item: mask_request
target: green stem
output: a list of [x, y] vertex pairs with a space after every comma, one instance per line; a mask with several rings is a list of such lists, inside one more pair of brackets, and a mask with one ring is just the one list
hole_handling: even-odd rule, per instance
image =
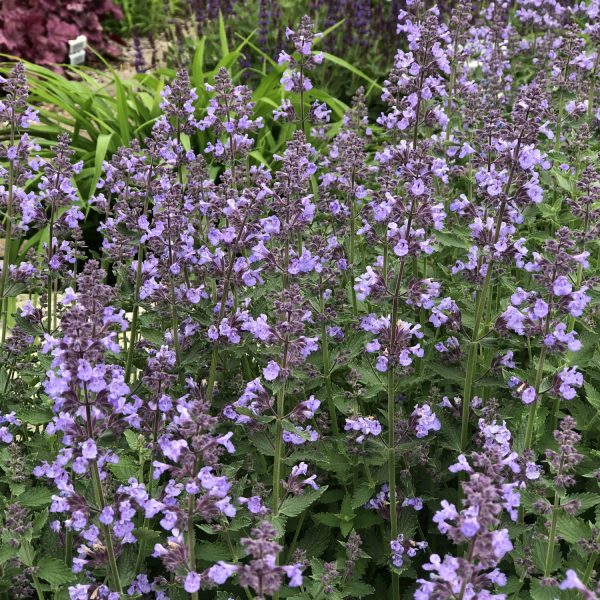
[[211, 402], [214, 389], [214, 385], [216, 380], [216, 375], [218, 360], [218, 355], [219, 349], [218, 342], [215, 342], [212, 350], [211, 357], [211, 363], [209, 369], [209, 374], [207, 382], [207, 386], [206, 395], [208, 401]]
[[[108, 565], [108, 574], [112, 588], [120, 594], [122, 594], [122, 589], [120, 579], [110, 528], [109, 526], [101, 524], [107, 553]], [[102, 485], [98, 467], [96, 460], [92, 460], [90, 463], [92, 475], [92, 485], [94, 489], [95, 499], [100, 511], [104, 509], [106, 505], [102, 489]]]
[[326, 400], [328, 408], [331, 425], [334, 434], [338, 434], [339, 430], [337, 420], [336, 408], [334, 403], [332, 394], [331, 373], [329, 345], [326, 327], [326, 321], [324, 320], [325, 310], [325, 302], [322, 289], [320, 293], [321, 313], [323, 320], [321, 326], [322, 348], [323, 366], [326, 389]]
[[176, 305], [174, 284], [173, 277], [170, 277], [171, 320], [171, 324], [173, 336], [173, 341], [176, 358], [177, 365], [180, 366], [181, 362], [181, 357], [179, 339], [178, 324], [177, 309]]
[[[196, 544], [193, 518], [196, 500], [195, 495], [191, 494], [188, 497], [187, 533], [187, 544], [189, 559], [189, 569], [192, 571], [196, 571], [196, 567], [195, 544]], [[198, 592], [194, 592], [189, 595], [194, 600], [198, 600]], [[193, 472], [196, 472], [196, 464], [193, 470]]]
[[549, 577], [552, 571], [552, 566], [554, 551], [558, 515], [560, 504], [560, 498], [557, 491], [555, 492], [551, 523], [547, 550], [545, 563], [544, 576], [545, 578]]
[[493, 264], [490, 260], [481, 293], [477, 295], [475, 320], [467, 357], [467, 363], [462, 403], [461, 432], [461, 450], [465, 450], [469, 440], [469, 430], [470, 404], [472, 397], [473, 382], [475, 377], [477, 353], [478, 349], [481, 324], [488, 294], [491, 283], [491, 276]]
[[[541, 350], [534, 384], [536, 397], [530, 408], [528, 418], [525, 440], [525, 450], [531, 449], [533, 438], [535, 419], [538, 403], [539, 405], [539, 393], [543, 376], [543, 372], [547, 350], [544, 344]], [[547, 336], [550, 328], [552, 308], [554, 298], [551, 294], [548, 304], [548, 313], [545, 324], [544, 333], [542, 340]], [[551, 279], [554, 280], [556, 272], [554, 269]], [[557, 404], [556, 409], [559, 409]]]
[[[107, 554], [108, 566], [107, 564], [108, 578], [115, 591], [122, 595], [122, 588], [113, 545], [112, 540], [110, 527], [101, 523], [100, 528], [103, 534]], [[90, 460], [91, 476], [92, 487], [96, 504], [99, 512], [102, 512], [106, 506], [98, 465], [96, 460]], [[88, 392], [86, 385], [84, 384], [83, 391], [84, 397], [85, 417], [88, 439], [94, 440], [94, 433], [92, 421], [92, 409]]]
[[306, 517], [307, 511], [303, 511], [295, 528], [294, 536], [285, 556], [285, 560], [284, 564], [288, 563], [296, 547], [300, 532], [301, 534], [303, 524]]
[[41, 583], [39, 579], [35, 573], [32, 573], [32, 579], [36, 592], [38, 599], [39, 600], [45, 600], [45, 596], [41, 586]]
[[536, 392], [536, 398], [531, 405], [529, 410], [525, 441], [525, 445], [524, 447], [526, 450], [531, 448], [533, 437], [535, 418], [537, 410], [539, 389], [542, 377], [546, 354], [546, 349], [544, 346], [541, 351], [536, 374], [535, 388]]
[[274, 450], [274, 456], [272, 489], [273, 498], [272, 511], [274, 516], [276, 517], [280, 508], [281, 476], [283, 453], [283, 420], [285, 413], [285, 382], [283, 382], [278, 394], [276, 403], [277, 415]]
[[[8, 307], [9, 299], [4, 297], [8, 280], [10, 261], [10, 248], [12, 236], [12, 223], [13, 217], [12, 212], [13, 206], [13, 169], [11, 160], [9, 168], [7, 206], [5, 222], [4, 226], [5, 230], [5, 240], [3, 262], [2, 276], [0, 280], [0, 319], [2, 319], [2, 323], [1, 344], [4, 344], [6, 338], [8, 315]], [[12, 133], [11, 138], [14, 137], [14, 133]]]
[[130, 384], [133, 367], [133, 362], [136, 342], [139, 312], [139, 295], [141, 284], [143, 253], [143, 244], [138, 245], [136, 276], [134, 290], [132, 317], [130, 333], [130, 339], [127, 356], [125, 377], [126, 383]]
[[[152, 499], [153, 487], [154, 482], [153, 473], [153, 464], [155, 457], [155, 452], [157, 444], [158, 434], [160, 419], [160, 415], [158, 407], [154, 410], [152, 449], [150, 459], [150, 465], [148, 483], [146, 487], [147, 493], [149, 498]], [[140, 542], [136, 562], [135, 572], [140, 573], [145, 556], [147, 545], [147, 538], [144, 534], [143, 538]], [[145, 531], [149, 524], [150, 519], [144, 516], [142, 527]], [[144, 463], [142, 459], [140, 459], [141, 469], [141, 478], [143, 478], [143, 469]], [[161, 390], [161, 386], [159, 383], [157, 397], [160, 396]]]
[[[133, 361], [136, 341], [139, 312], [140, 293], [142, 273], [142, 269], [145, 247], [145, 243], [139, 243], [137, 251], [137, 264], [134, 288], [131, 328], [130, 333], [130, 344], [128, 348], [127, 355], [125, 379], [126, 383], [130, 383], [133, 367]], [[153, 170], [153, 166], [151, 163], [146, 182], [146, 191], [142, 215], [147, 216], [149, 206], [149, 191]]]
[[588, 102], [587, 117], [590, 122], [593, 118], [593, 102], [595, 95], [595, 85], [596, 75], [600, 62], [600, 47], [598, 47], [596, 51], [596, 56], [594, 64], [592, 71], [589, 89], [588, 94]]
[[350, 251], [349, 255], [350, 263], [350, 292], [352, 303], [353, 316], [357, 317], [358, 313], [356, 290], [354, 288], [354, 264], [355, 260], [356, 228], [355, 218], [356, 206], [355, 207], [356, 199], [354, 191], [354, 173], [353, 171], [351, 186], [353, 192], [349, 200], [351, 210], [350, 227]]
[[[388, 473], [390, 501], [389, 505], [390, 515], [390, 542], [398, 538], [398, 523], [396, 489], [396, 466], [395, 443], [395, 380], [394, 365], [390, 362], [388, 369], [388, 380], [387, 384], [388, 390], [387, 407], [388, 429]], [[391, 329], [391, 349], [395, 348], [398, 314], [398, 297], [406, 261], [402, 260], [397, 278], [393, 296], [390, 325]], [[399, 600], [399, 577], [396, 573], [392, 573], [392, 600]], [[407, 226], [407, 239], [410, 239], [410, 228], [415, 205], [414, 198], [413, 200]]]
[[[390, 532], [390, 541], [395, 540], [398, 536], [398, 524], [396, 490], [396, 473], [395, 450], [395, 432], [394, 428], [395, 412], [395, 384], [394, 371], [392, 365], [388, 369], [388, 401], [387, 405], [388, 421], [388, 468], [389, 490]], [[399, 578], [396, 573], [392, 573], [392, 596], [393, 600], [399, 600]]]
[[53, 330], [53, 321], [52, 317], [53, 313], [52, 311], [53, 307], [52, 298], [53, 300], [53, 281], [51, 273], [50, 264], [53, 254], [53, 237], [54, 215], [54, 209], [52, 205], [49, 226], [48, 256], [48, 265], [47, 288], [47, 319], [49, 332]]
[[65, 562], [69, 568], [72, 564], [73, 537], [73, 532], [67, 529], [65, 539]]
[[591, 577], [593, 571], [600, 552], [592, 552], [589, 557], [587, 565], [584, 573], [582, 577], [582, 583], [587, 586]]

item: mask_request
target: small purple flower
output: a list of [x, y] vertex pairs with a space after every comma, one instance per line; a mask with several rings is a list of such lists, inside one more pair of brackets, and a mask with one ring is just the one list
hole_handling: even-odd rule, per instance
[[249, 498], [241, 497], [238, 498], [238, 502], [243, 505], [246, 505], [247, 509], [253, 514], [265, 514], [269, 512], [269, 508], [265, 507], [260, 496], [253, 496]]
[[565, 296], [569, 295], [572, 291], [572, 286], [567, 277], [563, 276], [559, 276], [554, 282], [553, 287], [553, 291], [556, 296]]
[[528, 386], [523, 392], [521, 396], [521, 399], [523, 403], [527, 405], [530, 404], [535, 401], [537, 396], [535, 388], [532, 386]]
[[219, 561], [219, 562], [208, 569], [207, 575], [210, 580], [217, 585], [221, 585], [227, 581], [233, 574], [237, 572], [239, 567], [235, 565], [227, 563], [223, 561]]
[[197, 592], [200, 588], [201, 578], [199, 574], [193, 571], [189, 571], [186, 576], [184, 582], [184, 587], [185, 591], [189, 593], [193, 593]]
[[278, 378], [280, 372], [280, 368], [279, 364], [272, 360], [270, 360], [267, 365], [263, 370], [263, 375], [267, 381], [272, 381]]
[[106, 506], [100, 514], [99, 519], [100, 522], [105, 525], [109, 525], [113, 523], [114, 517], [114, 511], [112, 507]]
[[293, 565], [285, 566], [282, 567], [289, 579], [288, 587], [298, 587], [302, 586], [303, 582], [303, 578], [302, 573], [303, 569], [303, 565], [301, 563]]
[[412, 417], [416, 420], [416, 437], [421, 438], [426, 437], [430, 431], [439, 431], [441, 428], [441, 424], [435, 413], [432, 412], [431, 408], [428, 404], [424, 404], [422, 407], [416, 406], [412, 413]]
[[382, 430], [382, 427], [379, 421], [375, 418], [371, 416], [365, 417], [360, 416], [353, 418], [346, 418], [345, 431], [349, 431], [358, 432], [360, 435], [353, 440], [359, 444], [363, 443], [366, 436], [370, 435], [375, 437], [381, 434]]
[[82, 451], [82, 456], [89, 460], [95, 460], [98, 455], [97, 447], [94, 441], [89, 439], [82, 443], [81, 447]]

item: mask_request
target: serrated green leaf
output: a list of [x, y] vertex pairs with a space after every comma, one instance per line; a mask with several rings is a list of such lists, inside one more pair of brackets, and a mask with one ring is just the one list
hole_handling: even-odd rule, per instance
[[312, 515], [313, 520], [318, 523], [325, 525], [329, 527], [339, 527], [340, 523], [339, 519], [336, 515], [329, 513], [318, 513]]
[[349, 581], [344, 586], [344, 591], [345, 595], [349, 594], [353, 597], [360, 597], [360, 598], [368, 596], [375, 592], [375, 588], [368, 584], [361, 581]]
[[563, 498], [562, 504], [572, 501], [576, 501], [579, 505], [578, 509], [575, 511], [575, 514], [579, 514], [590, 508], [600, 505], [600, 494], [596, 494], [588, 492], [583, 492], [579, 493], [569, 494], [564, 500]]
[[575, 517], [561, 512], [558, 516], [557, 523], [557, 534], [571, 544], [576, 544], [581, 540], [588, 540], [591, 535], [591, 527], [584, 521]]
[[44, 510], [37, 513], [34, 519], [32, 524], [34, 533], [38, 534], [42, 529], [46, 523], [48, 519], [49, 515], [49, 510]]
[[595, 408], [600, 412], [600, 394], [592, 385], [588, 383], [584, 383], [585, 394], [588, 402]]
[[43, 425], [49, 423], [53, 417], [53, 413], [50, 407], [39, 407], [37, 408], [21, 408], [17, 410], [17, 416], [23, 423], [31, 425]]
[[308, 558], [318, 557], [322, 555], [329, 545], [331, 533], [327, 528], [315, 526], [310, 528], [299, 542], [299, 547], [304, 549]]
[[316, 490], [310, 490], [305, 492], [299, 496], [291, 496], [285, 499], [280, 509], [280, 513], [289, 517], [296, 517], [310, 506], [326, 491], [328, 486], [323, 486]]
[[27, 508], [36, 508], [49, 505], [52, 500], [53, 491], [49, 489], [40, 487], [33, 488], [29, 488], [18, 497], [18, 500], [21, 505]]
[[[544, 572], [546, 567], [546, 557], [548, 548], [548, 544], [547, 540], [536, 539], [533, 543], [532, 550], [532, 558], [535, 565], [541, 572]], [[560, 550], [558, 545], [555, 545], [552, 559], [551, 572], [553, 572], [560, 568], [561, 562]]]
[[2, 565], [9, 560], [17, 556], [17, 549], [10, 547], [0, 547], [0, 565]]
[[59, 586], [67, 584], [71, 582], [76, 578], [69, 567], [61, 560], [54, 558], [43, 557], [37, 564], [37, 576], [41, 579], [49, 583], [54, 586]]
[[529, 592], [533, 600], [556, 600], [557, 595], [555, 586], [544, 586], [538, 581], [533, 581], [530, 588]]
[[249, 440], [252, 445], [262, 454], [266, 456], [274, 456], [274, 448], [271, 436], [264, 432], [251, 432], [249, 435]]
[[139, 451], [140, 447], [140, 441], [139, 434], [131, 430], [126, 430], [123, 432], [129, 448], [135, 452]]
[[221, 560], [225, 561], [232, 560], [231, 552], [226, 544], [218, 542], [203, 542], [197, 545], [197, 550], [196, 555], [199, 560], [205, 560], [211, 563]]
[[135, 461], [130, 457], [126, 455], [121, 455], [118, 463], [108, 465], [109, 469], [119, 481], [126, 482], [132, 477], [137, 477], [139, 474], [139, 467], [136, 461]]
[[359, 508], [363, 506], [371, 499], [375, 492], [375, 488], [371, 486], [367, 481], [361, 485], [354, 493], [352, 497], [351, 507], [355, 509]]

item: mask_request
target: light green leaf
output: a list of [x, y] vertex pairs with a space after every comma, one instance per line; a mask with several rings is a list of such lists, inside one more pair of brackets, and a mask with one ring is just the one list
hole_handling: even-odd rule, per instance
[[102, 171], [103, 163], [107, 153], [108, 148], [111, 142], [113, 135], [112, 133], [100, 133], [96, 142], [96, 147], [94, 169], [89, 191], [89, 198], [95, 194], [98, 182]]
[[227, 32], [226, 32], [224, 19], [221, 11], [219, 11], [219, 37], [222, 55], [225, 56], [229, 54], [230, 52], [227, 37]]
[[22, 494], [18, 498], [19, 503], [26, 508], [36, 508], [46, 506], [50, 504], [52, 500], [53, 491], [46, 488], [36, 487], [27, 490]]
[[560, 536], [568, 542], [572, 544], [576, 544], [582, 539], [586, 540], [590, 538], [591, 534], [591, 529], [589, 525], [580, 519], [561, 512], [558, 517], [557, 522], [557, 531]]
[[60, 559], [46, 557], [41, 559], [37, 566], [38, 567], [37, 576], [54, 586], [58, 586], [70, 583], [75, 579], [75, 576], [67, 565]]
[[17, 556], [17, 549], [10, 547], [2, 547], [0, 550], [0, 565], [2, 565], [9, 560]]
[[327, 52], [322, 52], [324, 58], [330, 62], [346, 69], [360, 77], [371, 84], [371, 87], [377, 88], [378, 90], [382, 90], [382, 86], [359, 69], [355, 67], [351, 64], [344, 60], [338, 57]]

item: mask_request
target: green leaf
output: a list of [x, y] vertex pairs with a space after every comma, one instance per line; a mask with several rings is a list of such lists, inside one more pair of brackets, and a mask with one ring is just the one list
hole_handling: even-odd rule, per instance
[[[548, 547], [548, 543], [546, 540], [536, 539], [533, 543], [532, 559], [535, 565], [540, 571], [544, 572], [546, 564], [546, 556]], [[555, 543], [554, 550], [552, 559], [551, 572], [553, 572], [560, 568], [561, 560], [559, 545]]]
[[193, 57], [191, 70], [193, 83], [199, 93], [203, 91], [201, 88], [204, 83], [204, 61], [205, 39], [204, 35], [197, 43], [196, 49]]
[[127, 586], [132, 582], [136, 575], [135, 568], [135, 564], [137, 555], [137, 551], [135, 547], [131, 545], [127, 545], [122, 547], [121, 553], [118, 559], [118, 570], [121, 583], [125, 588]]
[[363, 72], [346, 61], [338, 57], [327, 52], [323, 52], [323, 57], [330, 62], [344, 68], [357, 75], [363, 79], [371, 84], [371, 86], [381, 91], [382, 86], [374, 80], [369, 77]]
[[52, 420], [53, 413], [50, 407], [39, 407], [37, 408], [22, 408], [17, 410], [17, 417], [24, 423], [30, 425], [43, 425], [48, 423]]
[[572, 186], [568, 178], [565, 177], [562, 173], [557, 170], [553, 170], [552, 172], [560, 188], [564, 190], [570, 194], [573, 192]]
[[262, 454], [266, 456], [274, 456], [274, 448], [271, 436], [264, 432], [257, 432], [249, 436], [249, 440], [254, 447]]
[[147, 527], [139, 527], [134, 530], [135, 537], [141, 540], [145, 540], [148, 542], [152, 542], [160, 538], [161, 534], [154, 530]]
[[556, 587], [552, 586], [544, 586], [538, 581], [536, 580], [531, 583], [530, 592], [531, 598], [534, 600], [556, 600]]
[[130, 449], [135, 452], [138, 452], [143, 445], [143, 442], [141, 442], [139, 435], [135, 432], [131, 430], [125, 430], [124, 433], [127, 443]]
[[102, 172], [103, 163], [107, 153], [108, 148], [114, 134], [101, 133], [98, 137], [96, 143], [94, 170], [88, 194], [90, 197], [94, 195]]
[[221, 11], [219, 11], [219, 37], [222, 55], [225, 56], [229, 55], [230, 53], [227, 37], [227, 33], [225, 27], [224, 19]]
[[364, 597], [369, 596], [375, 592], [375, 588], [370, 585], [360, 581], [350, 581], [344, 585], [344, 591], [346, 595], [351, 595], [351, 597], [357, 597], [361, 598]]
[[117, 113], [121, 142], [125, 146], [129, 145], [130, 140], [129, 117], [129, 111], [125, 89], [122, 80], [115, 73], [114, 80], [116, 91]]
[[36, 487], [34, 488], [30, 488], [18, 497], [18, 500], [21, 505], [27, 508], [33, 508], [44, 507], [50, 504], [52, 500], [53, 491], [46, 488]]
[[435, 231], [435, 237], [438, 242], [441, 246], [450, 247], [468, 250], [470, 246], [468, 240], [457, 235], [453, 229], [453, 232]]
[[299, 547], [304, 549], [308, 558], [318, 557], [322, 555], [329, 545], [331, 532], [327, 528], [315, 526], [310, 528], [299, 542]]
[[44, 330], [41, 325], [37, 325], [19, 315], [15, 316], [15, 323], [26, 333], [32, 336], [38, 337], [44, 335]]
[[305, 510], [312, 504], [326, 491], [328, 486], [323, 486], [317, 490], [310, 490], [305, 492], [299, 496], [291, 496], [285, 499], [281, 506], [280, 513], [289, 517], [293, 517], [297, 516]]
[[365, 505], [371, 498], [374, 494], [375, 488], [371, 486], [368, 482], [365, 482], [355, 491], [352, 497], [351, 507], [355, 509], [359, 508]]
[[313, 520], [319, 523], [328, 527], [339, 527], [340, 523], [339, 519], [336, 515], [329, 513], [319, 513], [312, 515]]
[[61, 560], [54, 558], [45, 557], [40, 560], [37, 566], [37, 576], [54, 586], [58, 586], [67, 584], [71, 582], [76, 578], [69, 567]]
[[47, 521], [49, 516], [48, 510], [44, 510], [38, 513], [37, 513], [34, 519], [32, 524], [34, 533], [40, 533]]
[[586, 540], [590, 538], [591, 534], [591, 529], [589, 525], [580, 519], [561, 512], [558, 517], [557, 522], [557, 531], [560, 536], [568, 542], [576, 545], [581, 539]]
[[584, 383], [584, 387], [587, 401], [596, 409], [600, 412], [600, 394], [592, 385], [588, 383]]
[[108, 465], [109, 470], [112, 472], [119, 481], [126, 482], [132, 477], [137, 477], [139, 474], [139, 467], [136, 461], [135, 461], [130, 457], [126, 455], [121, 455], [118, 463]]
[[566, 498], [562, 500], [561, 504], [566, 504], [566, 503], [574, 500], [579, 503], [579, 507], [575, 514], [581, 513], [591, 508], [600, 505], [600, 495], [588, 492], [579, 493], [569, 494]]
[[0, 547], [0, 565], [2, 565], [9, 560], [17, 556], [17, 549], [10, 547]]
[[231, 553], [226, 544], [218, 542], [202, 542], [197, 545], [197, 550], [196, 554], [199, 559], [204, 559], [209, 562], [213, 563], [220, 560], [227, 561], [232, 559]]

